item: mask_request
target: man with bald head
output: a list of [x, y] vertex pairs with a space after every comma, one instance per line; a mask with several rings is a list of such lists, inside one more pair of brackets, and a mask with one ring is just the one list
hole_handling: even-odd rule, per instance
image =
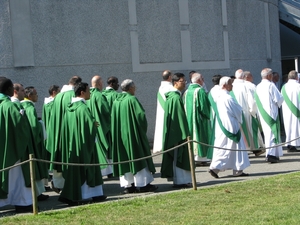
[[166, 100], [165, 93], [169, 92], [173, 87], [171, 82], [172, 76], [172, 72], [169, 70], [165, 70], [162, 74], [162, 80], [157, 95], [157, 105], [156, 116], [155, 131], [154, 135], [153, 152], [154, 153], [162, 151], [163, 134], [163, 130], [164, 110], [164, 104]]
[[144, 108], [142, 106], [135, 96], [135, 92], [136, 88], [134, 82], [130, 79], [126, 79], [121, 84], [121, 88], [123, 92], [119, 94], [113, 105], [112, 112], [112, 142], [113, 162], [119, 162], [133, 160], [133, 162], [114, 165], [114, 169], [113, 171], [114, 175], [119, 177], [120, 181], [120, 186], [124, 188], [123, 194], [139, 192], [152, 192], [156, 190], [157, 186], [150, 184], [154, 179], [153, 175], [155, 172], [155, 167], [152, 158], [149, 158], [137, 161], [135, 160], [151, 155], [150, 148], [147, 136], [147, 122]]
[[[185, 112], [187, 116], [189, 131], [191, 139], [202, 143], [209, 144], [210, 142], [210, 138], [211, 134], [210, 133], [211, 129], [210, 122], [210, 104], [206, 93], [202, 85], [204, 84], [204, 80], [203, 76], [199, 73], [193, 73], [191, 77], [191, 83], [188, 88], [185, 92], [183, 97], [184, 103]], [[208, 154], [208, 147], [201, 144], [195, 143], [191, 143], [194, 152], [195, 158], [195, 162], [199, 164], [205, 165], [209, 159], [207, 158]], [[212, 159], [212, 154], [209, 154], [209, 158]]]
[[286, 140], [288, 149], [287, 152], [298, 152], [296, 146], [300, 146], [300, 139], [298, 138], [300, 135], [300, 103], [299, 99], [300, 91], [300, 85], [298, 82], [298, 75], [297, 71], [293, 70], [288, 73], [288, 81], [282, 88], [281, 92], [284, 98], [284, 101], [282, 105], [283, 119], [285, 132], [286, 136]]
[[259, 115], [261, 119], [261, 123], [264, 134], [266, 150], [266, 161], [270, 163], [275, 163], [279, 162], [279, 157], [283, 155], [282, 146], [275, 147], [275, 145], [281, 144], [280, 126], [278, 110], [281, 106], [284, 100], [282, 96], [272, 81], [273, 74], [272, 73], [272, 69], [268, 68], [264, 68], [261, 72], [261, 76], [262, 78], [261, 82], [257, 85], [256, 89], [255, 98], [258, 109]]
[[[98, 154], [100, 164], [105, 164], [111, 162], [112, 157], [111, 154], [111, 143], [110, 120], [110, 112], [108, 103], [106, 97], [101, 93], [102, 87], [102, 79], [100, 75], [95, 75], [91, 80], [90, 99], [86, 101], [92, 115], [99, 124], [96, 135], [97, 138], [96, 147]], [[111, 175], [112, 173], [112, 165], [103, 165], [101, 169], [102, 176]]]
[[[242, 108], [243, 110], [243, 121], [241, 125], [242, 125], [242, 135], [245, 141], [246, 146], [248, 150], [252, 150], [255, 155], [258, 156], [264, 153], [265, 152], [261, 150], [257, 150], [259, 146], [258, 147], [257, 136], [258, 124], [256, 123], [254, 124], [253, 117], [255, 117], [257, 113], [257, 108], [255, 102], [254, 97], [247, 85], [244, 79], [245, 78], [245, 74], [243, 70], [242, 69], [238, 69], [235, 73], [235, 78], [236, 78], [233, 83], [233, 86], [231, 94], [232, 96]], [[255, 126], [256, 133], [251, 132], [254, 125]]]
[[[250, 130], [251, 136], [253, 136], [253, 140], [254, 146], [256, 149], [263, 148], [265, 147], [264, 142], [262, 136], [262, 131], [260, 121], [258, 117], [258, 113], [256, 103], [252, 106], [256, 108], [256, 114], [255, 112], [251, 113], [251, 117], [250, 118], [251, 124], [249, 128]], [[253, 82], [253, 76], [250, 71], [244, 71], [244, 76], [245, 86], [247, 87], [248, 93], [249, 94], [251, 94], [251, 99], [254, 99], [254, 95], [256, 91], [256, 86]], [[257, 156], [258, 156], [264, 153], [266, 151], [264, 150], [256, 150], [252, 152]]]
[[233, 176], [248, 176], [248, 174], [243, 172], [250, 164], [247, 151], [244, 151], [245, 147], [244, 139], [241, 136], [240, 125], [242, 122], [242, 107], [234, 100], [230, 94], [230, 92], [232, 89], [232, 78], [225, 76], [220, 79], [220, 88], [221, 86], [220, 94], [214, 106], [215, 111], [217, 120], [215, 128], [215, 135], [214, 146], [222, 148], [226, 148], [224, 149], [214, 148], [212, 161], [210, 167], [209, 173], [215, 178], [219, 178], [218, 173], [221, 171], [232, 169], [233, 171]]

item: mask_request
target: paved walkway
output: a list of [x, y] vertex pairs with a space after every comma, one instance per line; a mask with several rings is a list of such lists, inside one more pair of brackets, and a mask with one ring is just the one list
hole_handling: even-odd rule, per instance
[[[213, 178], [208, 172], [208, 166], [204, 167], [196, 166], [196, 174], [197, 186], [198, 192], [202, 188], [220, 184], [245, 180], [257, 179], [262, 177], [293, 172], [300, 170], [300, 152], [292, 153], [288, 153], [284, 147], [284, 156], [280, 158], [280, 163], [270, 164], [265, 161], [264, 155], [256, 157], [252, 154], [249, 155], [251, 166], [246, 169], [245, 172], [251, 175], [247, 177], [231, 177], [232, 171], [227, 171], [219, 173], [220, 178], [218, 179]], [[159, 189], [154, 193], [149, 193], [129, 194], [127, 195], [121, 194], [122, 189], [119, 185], [119, 179], [104, 179], [104, 184], [103, 186], [104, 194], [108, 196], [107, 201], [112, 201], [127, 198], [133, 198], [138, 196], [158, 194], [166, 193], [179, 190], [172, 187], [172, 182], [169, 182], [165, 179], [160, 178], [160, 173], [161, 155], [154, 157], [154, 161], [157, 173], [153, 176], [155, 177], [153, 184], [157, 185]], [[58, 194], [52, 191], [46, 193], [51, 196], [48, 200], [38, 203], [40, 211], [46, 211], [69, 208], [69, 206], [58, 201]], [[0, 208], [0, 217], [13, 215], [15, 214], [13, 206], [8, 206]]]

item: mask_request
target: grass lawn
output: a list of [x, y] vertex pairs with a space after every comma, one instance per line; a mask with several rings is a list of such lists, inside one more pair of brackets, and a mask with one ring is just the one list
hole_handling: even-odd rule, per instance
[[26, 224], [30, 225], [39, 224], [66, 224], [70, 225], [77, 224], [145, 224], [223, 224], [300, 224], [300, 172], [275, 176], [253, 180], [233, 183], [207, 188], [200, 188], [196, 191], [190, 190], [184, 190], [172, 193], [141, 197], [134, 199], [87, 205], [60, 211], [49, 211], [35, 215], [30, 214], [1, 218], [0, 224]]

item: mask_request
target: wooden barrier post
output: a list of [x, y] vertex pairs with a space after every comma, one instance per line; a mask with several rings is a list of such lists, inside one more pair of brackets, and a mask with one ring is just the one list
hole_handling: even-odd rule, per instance
[[34, 155], [32, 154], [29, 155], [30, 163], [30, 171], [31, 187], [32, 192], [33, 208], [33, 214], [36, 215], [38, 214], [37, 199], [36, 189], [35, 178], [35, 172], [34, 161], [32, 160], [34, 157]]
[[196, 180], [195, 171], [194, 153], [192, 148], [191, 147], [190, 136], [188, 136], [187, 139], [189, 141], [188, 144], [189, 155], [190, 163], [191, 174], [192, 180], [193, 189], [196, 190], [197, 190]]

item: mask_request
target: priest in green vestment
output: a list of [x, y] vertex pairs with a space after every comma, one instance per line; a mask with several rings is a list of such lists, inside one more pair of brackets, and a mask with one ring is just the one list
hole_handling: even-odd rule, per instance
[[55, 85], [51, 85], [48, 91], [49, 93], [49, 97], [45, 97], [44, 102], [42, 113], [42, 119], [45, 125], [46, 133], [48, 129], [48, 127], [49, 121], [51, 116], [51, 112], [53, 104], [54, 99], [56, 95], [60, 92], [59, 86]]
[[[149, 143], [146, 135], [147, 129], [147, 122], [144, 109], [136, 97], [134, 96], [135, 92], [135, 85], [133, 81], [128, 78], [121, 83], [122, 92], [115, 101], [112, 108], [112, 146], [113, 162], [120, 162], [131, 160], [136, 160], [144, 157], [151, 156]], [[153, 191], [157, 189], [157, 187], [150, 184], [153, 180], [153, 173], [155, 173], [155, 167], [152, 158], [148, 158], [142, 160], [114, 165], [113, 169], [114, 175], [120, 177], [120, 186], [125, 188], [124, 190], [124, 194], [138, 192], [138, 191], [145, 192]]]
[[[25, 110], [18, 105], [12, 102], [11, 101], [9, 96], [13, 96], [13, 84], [10, 79], [4, 77], [0, 77], [0, 133], [1, 137], [0, 146], [0, 170], [29, 159], [29, 156], [31, 149], [27, 147], [30, 145], [30, 140], [28, 131], [27, 120], [25, 116]], [[32, 211], [32, 197], [30, 185], [30, 180], [29, 165], [24, 163], [24, 166], [18, 166], [6, 171], [0, 172], [1, 179], [0, 180], [0, 207], [7, 205], [15, 205], [17, 212]]]
[[[111, 143], [110, 122], [111, 124], [110, 115], [110, 111], [106, 97], [101, 93], [102, 87], [102, 80], [99, 75], [95, 75], [91, 80], [91, 84], [90, 93], [91, 95], [89, 100], [87, 100], [87, 104], [93, 116], [98, 123], [99, 121], [99, 125], [97, 128], [97, 137], [96, 148], [98, 152], [99, 160], [100, 163], [103, 164], [112, 163], [111, 147]], [[110, 176], [112, 173], [112, 165], [102, 165], [101, 170], [102, 176]]]
[[[36, 110], [34, 105], [38, 99], [38, 95], [36, 89], [31, 86], [25, 88], [25, 96], [23, 101], [20, 102], [25, 111], [29, 122], [31, 138], [34, 157], [38, 159], [47, 160], [49, 157], [44, 145], [45, 135], [43, 124], [38, 118]], [[44, 183], [46, 184], [43, 179], [44, 179], [48, 182], [48, 164], [41, 162], [35, 162], [36, 168], [35, 172], [36, 180], [36, 184], [38, 196], [38, 200], [46, 200], [50, 196], [41, 194], [45, 191]]]
[[210, 119], [210, 105], [207, 94], [202, 86], [204, 84], [204, 80], [202, 75], [198, 73], [194, 73], [191, 78], [192, 82], [187, 89], [184, 94], [184, 105], [189, 127], [189, 131], [191, 139], [192, 140], [203, 143], [201, 144], [193, 142], [191, 144], [195, 157], [195, 163], [205, 164], [209, 161], [207, 157], [208, 153], [208, 146], [204, 145], [205, 144], [209, 145], [210, 143], [211, 130]]
[[[46, 149], [50, 152], [51, 156], [51, 161], [60, 162], [61, 160], [61, 152], [60, 148], [61, 134], [61, 127], [63, 119], [66, 109], [68, 105], [71, 101], [72, 97], [74, 97], [74, 86], [82, 80], [79, 76], [74, 76], [69, 79], [68, 85], [64, 85], [61, 90], [59, 94], [57, 94], [53, 102], [51, 113], [51, 117], [47, 126], [47, 131], [48, 135], [46, 145]], [[57, 192], [58, 192], [62, 189], [64, 184], [64, 180], [61, 174], [61, 166], [57, 164], [50, 164], [50, 168], [53, 172], [52, 188]]]
[[[90, 91], [87, 83], [77, 83], [74, 88], [75, 95], [76, 97], [72, 99], [66, 110], [62, 123], [61, 138], [61, 148], [62, 162], [67, 163], [94, 164], [99, 164], [99, 159], [95, 144], [98, 123], [95, 120], [86, 104], [86, 100], [90, 99]], [[64, 186], [58, 200], [69, 205], [77, 205], [79, 201], [92, 198], [94, 202], [102, 201], [106, 199], [106, 197], [103, 193], [102, 185], [103, 183], [100, 166], [76, 166], [62, 165], [62, 175], [65, 180]]]
[[[185, 84], [186, 82], [184, 74], [180, 73], [175, 73], [172, 77], [173, 91], [168, 92], [164, 95], [166, 95], [164, 123], [163, 137], [163, 151], [167, 150], [185, 142], [189, 135], [189, 131], [187, 119], [184, 109], [183, 102], [181, 98], [181, 91], [185, 91]], [[187, 144], [180, 147], [177, 147], [174, 151], [170, 151], [164, 154], [163, 155], [162, 163], [161, 168], [161, 178], [168, 178], [168, 180], [173, 180], [174, 188], [180, 188], [191, 187], [191, 178], [188, 146]]]

